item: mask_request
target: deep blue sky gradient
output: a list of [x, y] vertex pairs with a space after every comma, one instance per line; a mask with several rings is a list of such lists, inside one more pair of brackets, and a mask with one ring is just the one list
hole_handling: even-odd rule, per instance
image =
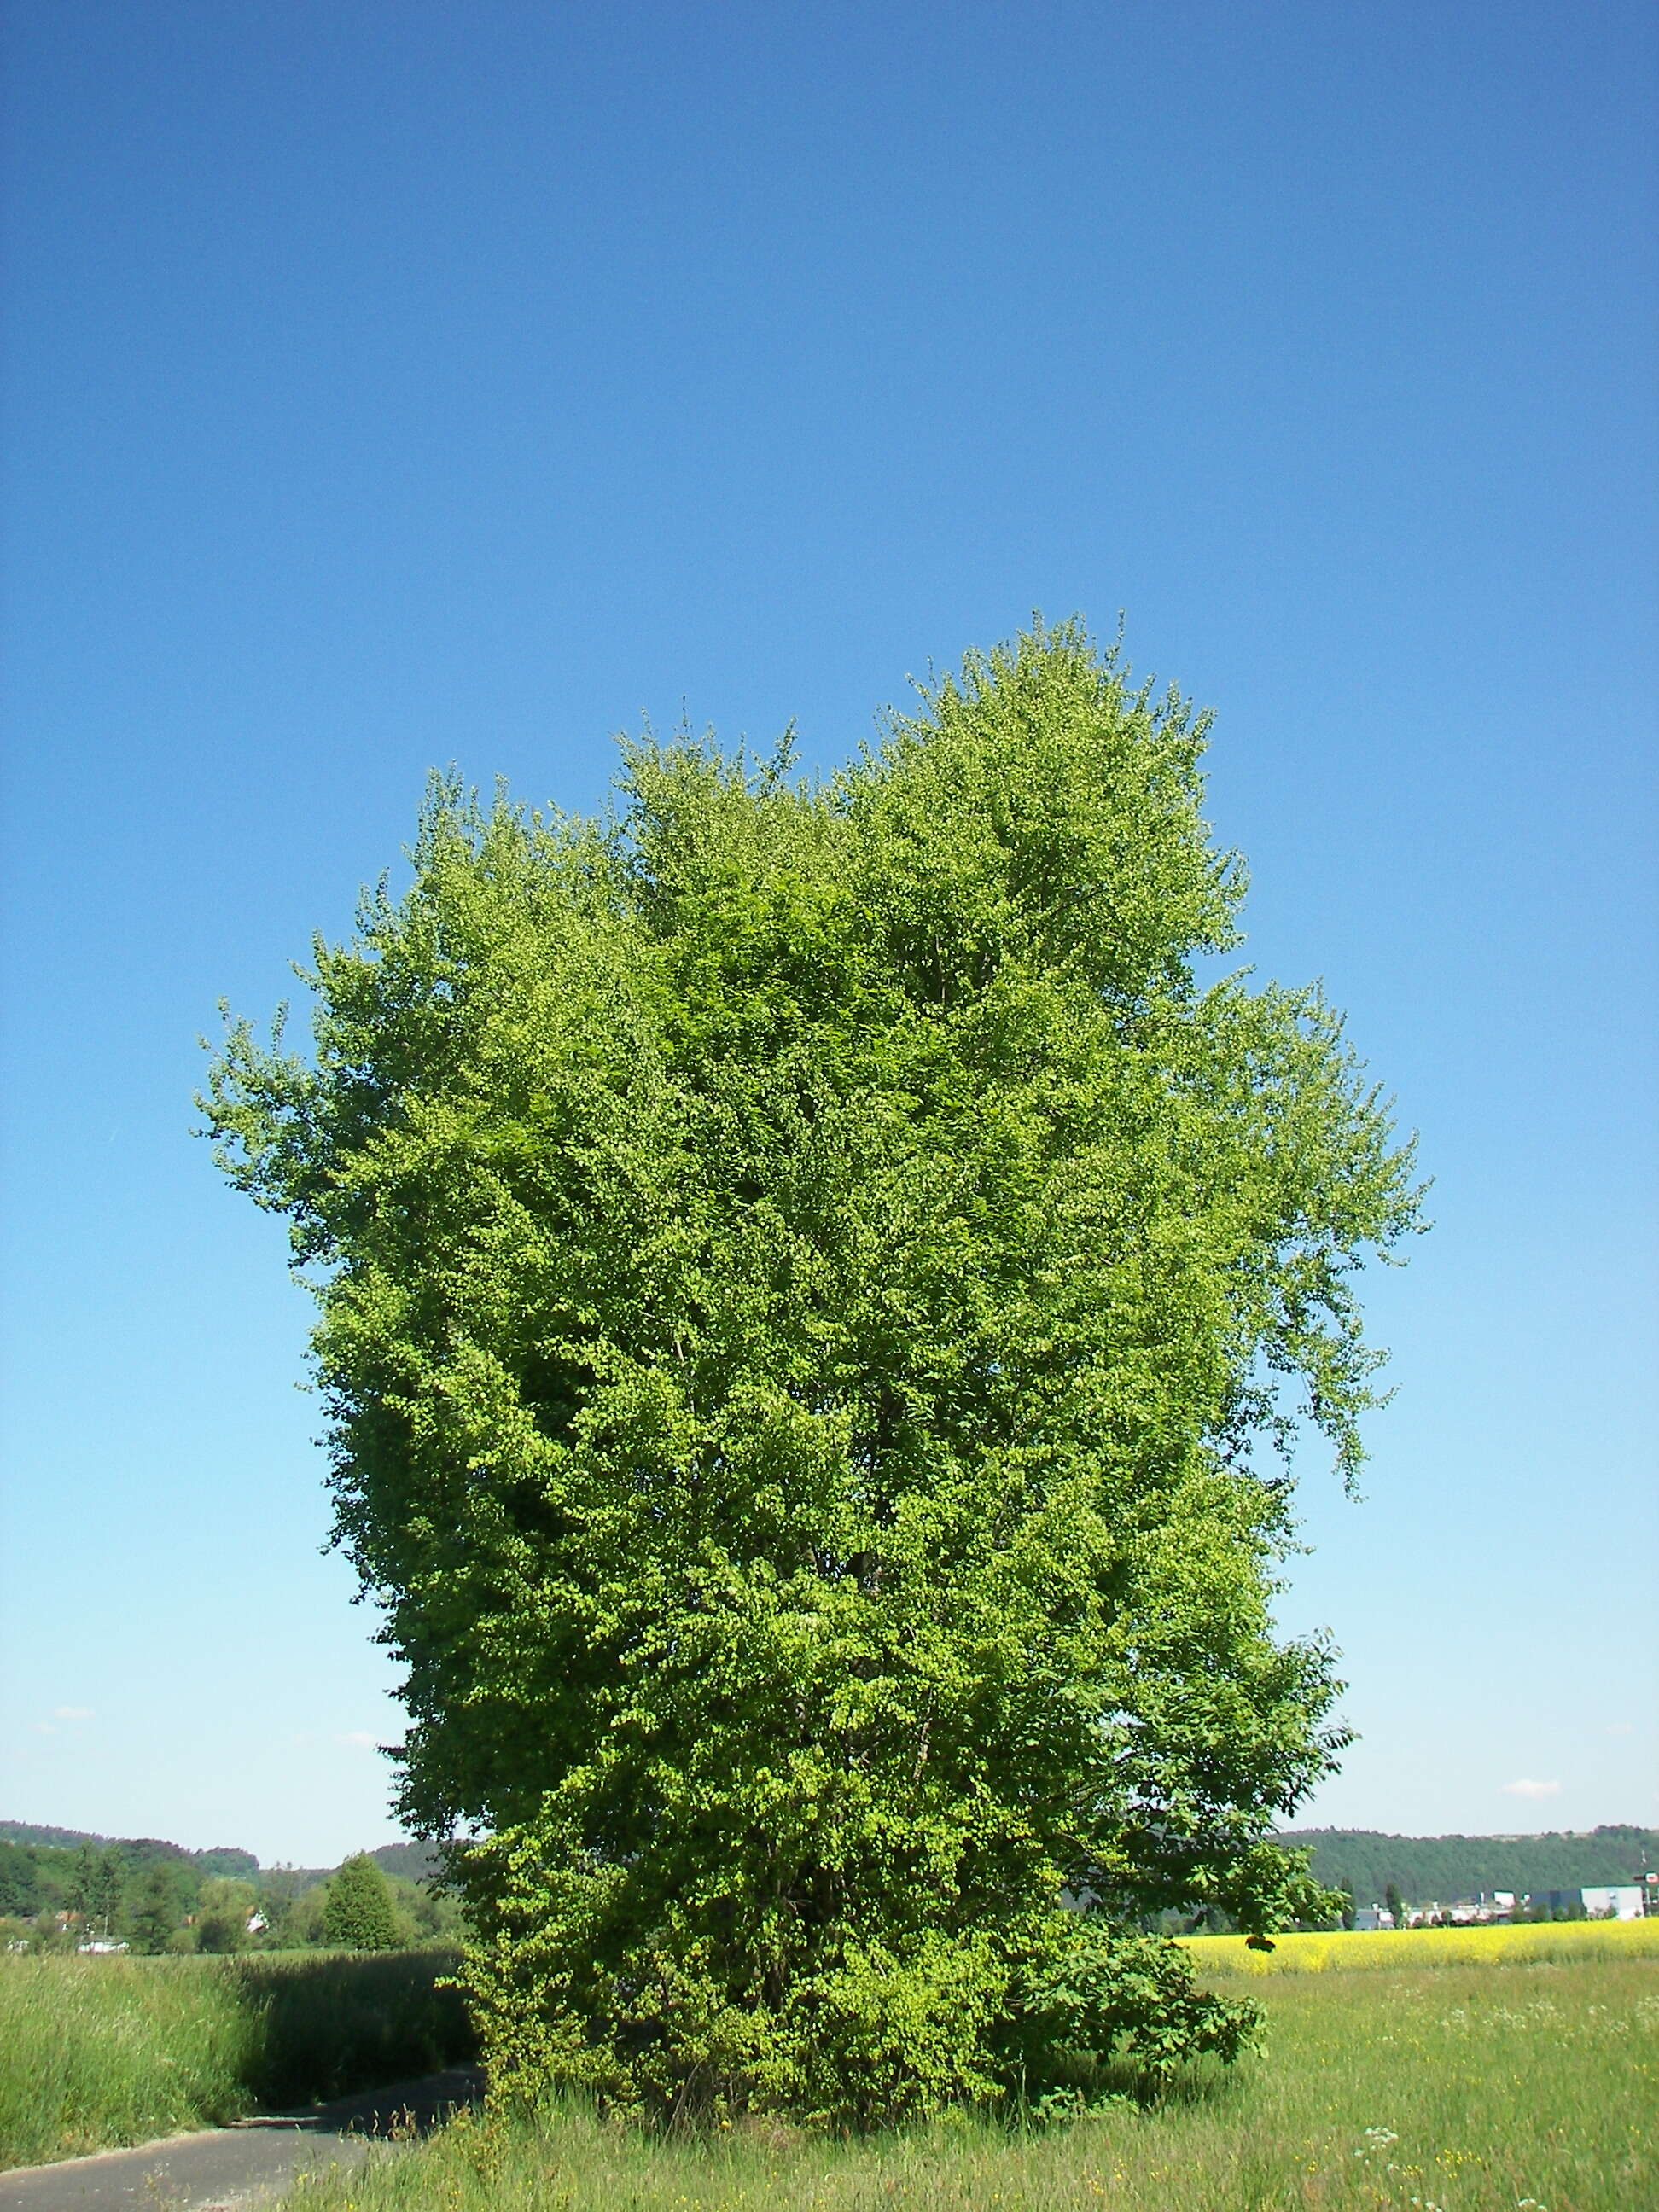
[[1656, 18], [1639, 5], [811, 7], [16, 0], [5, 12], [5, 1502], [0, 1811], [318, 1863], [384, 1836], [389, 1670], [325, 1535], [315, 1405], [297, 1393], [307, 1311], [284, 1277], [283, 1234], [218, 1183], [189, 1104], [219, 996], [261, 1015], [293, 986], [286, 967], [400, 852], [432, 764], [580, 808], [603, 795], [617, 728], [680, 718], [768, 744], [793, 716], [810, 762], [841, 760], [927, 664], [1073, 610], [1216, 709], [1210, 812], [1252, 865], [1249, 958], [1287, 981], [1322, 975], [1435, 1176], [1435, 1232], [1371, 1289], [1399, 1398], [1373, 1425], [1367, 1504], [1350, 1507], [1311, 1455], [1284, 1619], [1335, 1632], [1363, 1741], [1305, 1816], [1420, 1832], [1658, 1820], [1654, 1568], [1656, 582]]

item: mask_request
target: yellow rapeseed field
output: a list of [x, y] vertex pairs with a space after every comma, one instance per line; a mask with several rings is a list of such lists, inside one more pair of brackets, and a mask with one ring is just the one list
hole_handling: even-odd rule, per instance
[[1659, 1917], [1626, 1921], [1555, 1922], [1470, 1927], [1282, 1935], [1274, 1938], [1271, 1953], [1250, 1949], [1241, 1935], [1183, 1937], [1200, 1978], [1215, 1973], [1259, 1975], [1497, 1964], [1511, 1965], [1589, 1958], [1659, 1960]]

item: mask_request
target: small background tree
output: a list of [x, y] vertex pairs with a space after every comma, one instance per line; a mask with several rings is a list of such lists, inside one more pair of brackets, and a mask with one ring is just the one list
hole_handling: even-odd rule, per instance
[[176, 1940], [184, 1930], [187, 1881], [185, 1871], [175, 1861], [158, 1860], [147, 1869], [141, 1880], [130, 1920], [131, 1939], [135, 1948], [143, 1953], [158, 1954], [177, 1947]]
[[42, 1908], [42, 1887], [39, 1870], [33, 1855], [15, 1844], [0, 1839], [0, 1915], [25, 1920]]
[[399, 1948], [403, 1938], [386, 1879], [370, 1855], [360, 1852], [346, 1859], [328, 1884], [323, 1914], [324, 1938], [331, 1947], [378, 1952]]
[[228, 1876], [211, 1876], [200, 1886], [195, 1923], [196, 1948], [202, 1952], [228, 1954], [243, 1950], [249, 1942], [248, 1922], [258, 1906], [258, 1893], [252, 1883]]
[[91, 1893], [90, 1917], [94, 1935], [104, 1941], [118, 1940], [122, 1932], [123, 1910], [126, 1884], [126, 1872], [120, 1849], [110, 1844], [100, 1853]]
[[65, 1892], [66, 1906], [73, 1913], [78, 1915], [87, 1932], [90, 1934], [95, 1902], [101, 1886], [103, 1862], [101, 1853], [89, 1838], [80, 1844], [75, 1855], [72, 1870]]

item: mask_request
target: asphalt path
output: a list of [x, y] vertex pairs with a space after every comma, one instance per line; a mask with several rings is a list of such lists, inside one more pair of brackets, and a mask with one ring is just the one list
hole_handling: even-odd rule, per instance
[[202, 2130], [137, 2147], [0, 2173], [0, 2212], [224, 2212], [279, 2194], [310, 2169], [361, 2161], [377, 2141], [410, 2140], [427, 2132], [480, 2095], [482, 2076], [472, 2069], [457, 2069], [299, 2112], [257, 2116], [228, 2128]]

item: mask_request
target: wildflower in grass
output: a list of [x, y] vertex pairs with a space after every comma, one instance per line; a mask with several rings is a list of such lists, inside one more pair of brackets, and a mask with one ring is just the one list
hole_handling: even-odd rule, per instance
[[1376, 2126], [1365, 2129], [1361, 2141], [1355, 2148], [1352, 2154], [1357, 2158], [1366, 2160], [1382, 2154], [1399, 2139], [1396, 2132], [1383, 2127]]

